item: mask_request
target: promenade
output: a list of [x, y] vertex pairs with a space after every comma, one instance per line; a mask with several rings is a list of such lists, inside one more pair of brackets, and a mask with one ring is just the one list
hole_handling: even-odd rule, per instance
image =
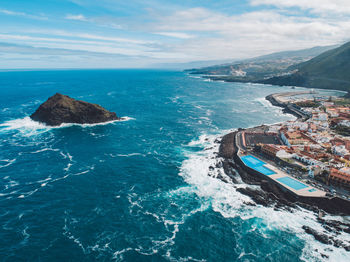
[[273, 165], [266, 163], [257, 157], [249, 154], [246, 152], [246, 148], [244, 148], [244, 142], [241, 140], [245, 138], [242, 136], [242, 132], [237, 132], [235, 142], [236, 140], [236, 146], [238, 149], [237, 154], [245, 166], [258, 172], [268, 180], [272, 180], [283, 188], [289, 191], [298, 196], [305, 197], [326, 197], [326, 192], [323, 191], [309, 185], [291, 176], [285, 172]]

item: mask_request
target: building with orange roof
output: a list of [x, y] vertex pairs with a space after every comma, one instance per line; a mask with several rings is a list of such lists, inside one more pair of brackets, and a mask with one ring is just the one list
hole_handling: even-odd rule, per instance
[[334, 168], [332, 168], [329, 177], [329, 182], [339, 185], [345, 186], [346, 187], [350, 187], [350, 168], [343, 168], [339, 170]]

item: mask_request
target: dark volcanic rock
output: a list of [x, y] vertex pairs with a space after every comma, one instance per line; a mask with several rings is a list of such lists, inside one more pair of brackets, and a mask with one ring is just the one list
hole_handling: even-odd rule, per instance
[[41, 122], [51, 126], [57, 126], [63, 123], [70, 123], [87, 124], [100, 123], [109, 121], [118, 120], [116, 113], [108, 111], [99, 105], [77, 100], [71, 98], [65, 95], [57, 93], [51, 97], [45, 102], [30, 116], [33, 120]]
[[253, 189], [248, 187], [246, 188], [237, 188], [237, 191], [241, 193], [242, 194], [249, 196], [255, 203], [265, 206], [270, 206], [275, 202], [271, 201], [271, 200], [264, 191]]
[[327, 235], [320, 233], [319, 233], [315, 230], [309, 227], [304, 225], [303, 227], [302, 225], [302, 227], [307, 234], [313, 235], [315, 239], [322, 243], [327, 244], [331, 244], [331, 242], [328, 237]]
[[221, 143], [219, 149], [219, 156], [227, 159], [231, 159], [233, 158], [235, 153], [236, 153], [235, 142], [235, 138], [236, 132], [233, 132], [226, 135], [222, 138]]

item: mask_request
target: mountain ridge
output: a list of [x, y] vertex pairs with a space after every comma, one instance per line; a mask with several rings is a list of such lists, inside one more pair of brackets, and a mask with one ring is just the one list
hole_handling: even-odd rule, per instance
[[[350, 41], [340, 46], [315, 47], [310, 49], [306, 49], [294, 51], [288, 51], [275, 53], [265, 56], [249, 59], [239, 64], [224, 65], [220, 65], [204, 68], [188, 70], [191, 74], [201, 74], [205, 77], [214, 80], [222, 80], [230, 82], [247, 82], [287, 86], [298, 86], [312, 88], [335, 89], [350, 92]], [[308, 59], [304, 59], [309, 55], [315, 55]]]
[[304, 87], [314, 88], [337, 89], [349, 92], [350, 90], [350, 42], [347, 42], [339, 47], [325, 52], [309, 60], [291, 67], [290, 69], [295, 69], [296, 71], [288, 75], [280, 76], [275, 76], [260, 82], [269, 84], [293, 86], [296, 85]]

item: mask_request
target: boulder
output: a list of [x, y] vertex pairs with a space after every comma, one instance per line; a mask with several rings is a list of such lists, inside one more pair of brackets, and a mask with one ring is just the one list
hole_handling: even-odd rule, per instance
[[309, 227], [304, 225], [303, 227], [302, 225], [302, 227], [307, 234], [313, 235], [316, 240], [324, 244], [331, 244], [331, 241], [330, 241], [328, 236], [324, 234], [320, 233], [319, 233], [315, 230]]

